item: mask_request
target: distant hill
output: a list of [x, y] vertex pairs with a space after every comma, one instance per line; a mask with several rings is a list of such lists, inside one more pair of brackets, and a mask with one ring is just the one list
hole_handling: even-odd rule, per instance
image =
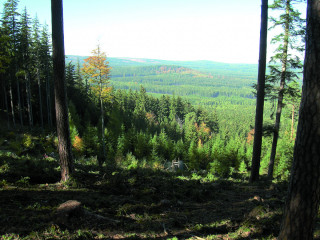
[[[135, 58], [108, 58], [110, 66], [114, 68], [119, 67], [137, 67], [157, 65], [169, 65], [180, 66], [193, 69], [213, 73], [211, 72], [216, 72], [234, 75], [235, 74], [245, 75], [247, 74], [256, 76], [257, 74], [258, 64], [242, 64], [224, 63], [204, 60], [196, 61], [173, 61], [153, 59]], [[81, 64], [85, 61], [83, 60], [89, 56], [84, 56], [66, 55], [66, 62], [71, 61], [75, 64], [79, 58]]]
[[[148, 92], [154, 94], [173, 94], [186, 97], [194, 103], [200, 103], [210, 105], [219, 105], [227, 102], [238, 105], [254, 105], [255, 103], [251, 85], [256, 82], [257, 76], [257, 64], [236, 64], [222, 63], [210, 61], [171, 61], [152, 59], [126, 58], [108, 58], [109, 64], [112, 68], [110, 82], [116, 88], [138, 90], [142, 84]], [[70, 60], [75, 65], [79, 59], [81, 66], [87, 56], [76, 56], [70, 55], [66, 57], [67, 64]]]

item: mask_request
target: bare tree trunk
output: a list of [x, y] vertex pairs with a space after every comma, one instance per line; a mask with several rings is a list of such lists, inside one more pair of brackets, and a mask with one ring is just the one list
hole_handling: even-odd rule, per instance
[[[103, 162], [105, 161], [106, 157], [105, 140], [104, 123], [104, 110], [102, 94], [103, 87], [102, 86], [102, 82], [101, 69], [99, 74], [100, 82], [100, 95], [99, 93], [101, 112], [101, 118], [102, 138], [102, 157], [99, 163], [100, 167], [101, 167]], [[100, 58], [100, 47], [98, 44], [98, 54]]]
[[294, 157], [287, 200], [281, 228], [280, 234], [278, 239], [282, 240], [286, 239], [305, 240], [312, 240], [315, 222], [318, 212], [320, 196], [320, 133], [320, 100], [319, 102], [320, 89], [320, 0], [308, 0], [307, 16], [306, 56], [305, 54], [303, 87], [296, 141], [294, 151]]
[[291, 126], [291, 134], [290, 139], [293, 140], [294, 132], [294, 122], [295, 110], [295, 106], [296, 105], [292, 104], [292, 111]]
[[100, 98], [101, 114], [101, 126], [102, 130], [101, 128], [102, 144], [102, 154], [101, 158], [99, 162], [100, 167], [101, 167], [106, 158], [105, 140], [104, 125], [104, 114], [103, 101], [101, 95]]
[[52, 121], [52, 117], [51, 100], [51, 95], [50, 82], [48, 66], [46, 66], [46, 70], [47, 74], [46, 79], [46, 96], [47, 112], [48, 124], [51, 128], [53, 124]]
[[15, 121], [15, 117], [14, 108], [13, 99], [12, 86], [10, 80], [9, 82], [9, 94], [10, 98], [11, 112], [12, 116], [13, 126], [14, 127], [16, 126]]
[[22, 110], [21, 103], [20, 88], [20, 84], [18, 79], [16, 79], [17, 88], [18, 104], [18, 108], [20, 123], [21, 127], [23, 127], [23, 119]]
[[32, 111], [31, 96], [30, 79], [28, 73], [25, 73], [26, 86], [26, 90], [27, 102], [28, 112], [29, 126], [32, 127], [33, 125], [33, 116]]
[[260, 160], [261, 155], [262, 135], [263, 119], [264, 97], [265, 80], [266, 62], [267, 38], [268, 9], [268, 0], [262, 0], [261, 13], [261, 18], [260, 41], [259, 64], [258, 74], [257, 97], [256, 107], [255, 128], [253, 149], [252, 166], [251, 172], [250, 181], [251, 182], [257, 181], [259, 178]]
[[6, 86], [5, 81], [3, 81], [3, 89], [4, 95], [3, 93], [5, 106], [7, 118], [7, 128], [10, 129], [10, 121], [9, 112], [8, 101], [7, 97]]
[[287, 64], [288, 51], [289, 37], [289, 27], [290, 27], [289, 23], [290, 5], [290, 1], [292, 0], [286, 0], [286, 13], [285, 32], [282, 56], [282, 67], [280, 79], [280, 86], [278, 96], [278, 101], [277, 105], [276, 118], [274, 128], [274, 130], [272, 146], [270, 158], [268, 172], [268, 178], [271, 179], [273, 178], [274, 165], [276, 153], [278, 139], [280, 127], [280, 122], [283, 105], [284, 90], [286, 78]]
[[41, 92], [41, 84], [39, 71], [39, 67], [37, 67], [37, 74], [38, 88], [39, 94], [40, 114], [40, 119], [41, 127], [43, 130], [43, 106]]
[[62, 0], [51, 0], [52, 22], [52, 33], [53, 55], [53, 63], [54, 83], [55, 95], [56, 117], [57, 131], [59, 143], [59, 150], [61, 173], [61, 181], [67, 181], [73, 173], [74, 169], [72, 154], [71, 149], [70, 131], [69, 127], [68, 114], [67, 99], [65, 77], [65, 60], [64, 43], [63, 20], [63, 5]]

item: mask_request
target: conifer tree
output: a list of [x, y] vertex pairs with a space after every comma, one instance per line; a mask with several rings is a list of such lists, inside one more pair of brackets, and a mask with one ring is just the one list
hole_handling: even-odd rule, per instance
[[185, 141], [189, 144], [193, 142], [194, 143], [198, 142], [197, 141], [196, 121], [196, 114], [193, 112], [191, 112], [187, 114], [185, 118], [184, 129], [184, 137]]
[[55, 96], [56, 116], [57, 132], [59, 143], [59, 150], [61, 173], [61, 181], [65, 182], [70, 178], [74, 170], [73, 160], [72, 156], [69, 124], [68, 117], [67, 96], [66, 92], [65, 73], [65, 65], [64, 42], [63, 17], [63, 7], [62, 0], [51, 0], [52, 26], [53, 59], [53, 65]]
[[99, 157], [100, 161], [99, 162], [100, 166], [104, 162], [106, 157], [105, 140], [105, 130], [104, 115], [105, 113], [104, 108], [105, 103], [111, 96], [110, 91], [111, 93], [111, 88], [108, 86], [109, 84], [110, 67], [109, 67], [105, 53], [101, 51], [99, 44], [96, 49], [92, 51], [93, 56], [86, 59], [84, 64], [82, 70], [86, 75], [88, 77], [91, 84], [91, 88], [93, 92], [98, 98], [100, 106], [101, 125], [102, 151], [102, 156]]
[[4, 31], [1, 25], [0, 28], [0, 78], [1, 88], [3, 91], [3, 101], [4, 107], [7, 117], [7, 124], [8, 130], [10, 127], [10, 121], [9, 110], [7, 94], [7, 82], [8, 76], [6, 73], [10, 65], [10, 63], [9, 46], [8, 44], [9, 38], [4, 32]]
[[288, 94], [288, 96], [284, 99], [286, 99], [287, 105], [291, 105], [292, 108], [291, 113], [291, 130], [290, 139], [293, 140], [294, 138], [294, 127], [296, 115], [298, 115], [297, 112], [298, 112], [297, 109], [301, 100], [301, 88], [298, 82], [294, 81], [290, 83], [289, 82], [287, 90]]
[[[33, 125], [33, 115], [31, 99], [31, 82], [30, 78], [31, 78], [30, 74], [31, 68], [31, 48], [30, 50], [31, 42], [30, 19], [27, 12], [27, 11], [26, 7], [21, 15], [20, 22], [20, 30], [18, 36], [18, 51], [17, 56], [20, 58], [18, 59], [19, 75], [23, 76], [25, 81], [26, 97], [27, 103], [27, 107], [29, 126], [32, 127]], [[18, 96], [20, 95], [19, 93]]]
[[83, 81], [81, 73], [80, 61], [78, 57], [77, 60], [77, 62], [75, 74], [76, 82], [78, 86], [79, 87], [77, 88], [82, 90], [83, 86]]
[[170, 104], [170, 100], [168, 95], [162, 95], [160, 99], [159, 106], [160, 104], [159, 109], [159, 121], [162, 122], [168, 117], [170, 113], [170, 108], [169, 110]]
[[136, 93], [138, 94], [137, 97], [135, 107], [133, 112], [135, 120], [135, 125], [138, 130], [145, 130], [146, 128], [146, 122], [147, 96], [145, 88], [141, 86], [139, 92]]
[[40, 53], [41, 65], [42, 73], [45, 80], [45, 88], [46, 102], [47, 118], [48, 124], [51, 128], [53, 126], [52, 107], [52, 87], [51, 81], [52, 83], [51, 74], [52, 58], [50, 54], [51, 50], [51, 45], [49, 37], [48, 28], [49, 27], [45, 24], [42, 29], [40, 39], [41, 49]]
[[281, 27], [284, 31], [272, 38], [272, 43], [279, 44], [276, 50], [276, 54], [271, 59], [272, 65], [269, 66], [270, 70], [270, 74], [267, 78], [267, 82], [273, 85], [280, 84], [279, 88], [274, 88], [273, 96], [277, 101], [276, 117], [274, 126], [273, 139], [270, 159], [268, 173], [268, 177], [272, 179], [278, 139], [279, 135], [281, 114], [284, 102], [284, 95], [291, 92], [286, 91], [288, 82], [298, 80], [299, 77], [297, 73], [303, 67], [299, 57], [293, 52], [299, 52], [303, 51], [302, 43], [304, 39], [304, 21], [300, 16], [301, 14], [296, 10], [293, 7], [294, 0], [275, 0], [271, 8], [282, 11], [284, 12], [277, 18], [271, 18], [273, 24], [272, 28]]
[[266, 66], [267, 34], [268, 5], [268, 0], [262, 0], [261, 13], [260, 41], [259, 59], [258, 80], [257, 99], [256, 108], [255, 127], [254, 140], [252, 162], [252, 166], [250, 178], [250, 182], [257, 181], [259, 179], [260, 161], [261, 154], [262, 136], [263, 115], [264, 101], [265, 75]]
[[18, 23], [18, 17], [21, 15], [17, 12], [18, 0], [7, 0], [4, 4], [4, 10], [2, 18], [2, 25], [4, 34], [9, 37], [8, 39], [10, 64], [8, 71], [9, 71], [9, 92], [11, 112], [13, 125], [15, 126], [15, 118], [13, 90], [13, 85], [15, 81], [17, 85], [18, 106], [20, 121], [22, 123], [21, 100], [20, 102], [20, 85], [18, 79], [16, 78], [17, 66], [17, 45]]
[[320, 141], [320, 103], [319, 99], [320, 91], [320, 13], [320, 0], [308, 0], [307, 5], [306, 51], [304, 64], [303, 83], [302, 98], [300, 108], [299, 120], [297, 132], [297, 136], [294, 149], [294, 156], [287, 199], [280, 233], [278, 240], [292, 239], [299, 240], [310, 240], [314, 238], [313, 233], [319, 209], [320, 195], [320, 147], [319, 149]]
[[40, 23], [37, 17], [37, 15], [33, 21], [32, 32], [32, 52], [33, 64], [35, 65], [35, 69], [34, 69], [37, 81], [38, 87], [39, 107], [40, 119], [40, 123], [42, 129], [44, 125], [43, 114], [43, 106], [42, 95], [42, 91], [41, 84], [42, 86], [41, 73], [41, 59], [40, 55], [41, 51], [40, 27]]

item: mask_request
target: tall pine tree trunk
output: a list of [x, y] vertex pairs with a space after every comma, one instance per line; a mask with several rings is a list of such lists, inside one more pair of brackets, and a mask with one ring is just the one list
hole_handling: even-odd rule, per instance
[[55, 95], [56, 117], [57, 130], [59, 145], [59, 150], [61, 173], [61, 181], [65, 182], [69, 179], [72, 174], [74, 170], [73, 160], [72, 156], [69, 124], [68, 117], [67, 99], [65, 77], [65, 60], [64, 43], [63, 20], [63, 5], [62, 0], [51, 0], [52, 24], [52, 34], [53, 56], [53, 63], [54, 83]]
[[5, 81], [3, 81], [3, 90], [4, 102], [6, 111], [7, 119], [7, 128], [10, 129], [10, 121], [9, 112], [8, 101], [7, 97], [6, 86]]
[[102, 155], [99, 162], [100, 167], [101, 167], [103, 162], [106, 160], [106, 156], [105, 141], [104, 124], [104, 114], [103, 101], [101, 97], [100, 98], [101, 114], [101, 125], [102, 147]]
[[26, 90], [27, 102], [28, 114], [29, 126], [32, 127], [33, 125], [33, 119], [32, 108], [31, 99], [31, 95], [30, 80], [29, 75], [26, 71], [25, 77], [26, 83]]
[[41, 84], [39, 69], [39, 67], [37, 67], [37, 77], [38, 85], [39, 99], [40, 115], [40, 119], [41, 127], [43, 130], [43, 106], [42, 99]]
[[102, 94], [102, 89], [103, 91], [102, 84], [102, 77], [100, 72], [100, 94], [99, 99], [100, 97], [101, 116], [101, 126], [102, 148], [102, 154], [101, 158], [99, 162], [100, 168], [102, 165], [102, 164], [106, 159], [105, 139], [104, 124], [104, 110]]
[[294, 124], [295, 110], [295, 106], [296, 105], [292, 104], [292, 109], [291, 124], [291, 132], [290, 139], [293, 140], [294, 132]]
[[260, 40], [259, 63], [258, 75], [257, 94], [256, 108], [255, 127], [252, 163], [252, 167], [251, 171], [250, 182], [257, 181], [259, 179], [260, 159], [261, 155], [262, 135], [263, 119], [264, 97], [265, 80], [266, 62], [267, 40], [267, 35], [268, 13], [268, 0], [262, 0], [261, 13], [261, 19]]
[[18, 102], [18, 110], [20, 122], [21, 127], [23, 127], [23, 116], [22, 112], [21, 99], [20, 84], [18, 79], [16, 79], [17, 90]]
[[306, 52], [304, 66], [303, 89], [296, 140], [294, 150], [294, 157], [287, 200], [280, 233], [278, 240], [288, 239], [303, 240], [309, 240], [313, 239], [313, 234], [315, 221], [318, 214], [320, 195], [320, 106], [320, 99], [319, 101], [320, 90], [320, 0], [308, 0], [307, 15], [307, 23]]
[[11, 112], [12, 116], [13, 126], [14, 127], [16, 126], [15, 122], [15, 118], [14, 105], [13, 100], [12, 85], [10, 80], [9, 82], [9, 94], [10, 98]]
[[46, 80], [46, 98], [47, 112], [47, 116], [48, 124], [51, 128], [53, 124], [52, 121], [52, 117], [51, 100], [51, 93], [50, 80], [48, 66], [46, 66], [46, 75], [47, 73]]
[[289, 37], [289, 27], [290, 27], [289, 23], [290, 19], [289, 19], [291, 0], [286, 0], [286, 16], [284, 34], [283, 50], [282, 55], [282, 66], [280, 78], [280, 86], [278, 96], [278, 101], [277, 105], [276, 118], [274, 128], [274, 130], [272, 146], [270, 158], [268, 172], [268, 178], [271, 179], [273, 178], [274, 165], [276, 153], [278, 139], [280, 127], [281, 114], [282, 112], [283, 105], [284, 89], [286, 80], [287, 64], [288, 51]]

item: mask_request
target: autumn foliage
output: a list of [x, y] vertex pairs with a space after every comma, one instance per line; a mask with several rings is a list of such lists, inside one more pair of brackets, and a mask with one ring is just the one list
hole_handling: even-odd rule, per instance
[[111, 67], [109, 67], [109, 64], [107, 60], [106, 54], [100, 50], [99, 44], [96, 50], [95, 48], [92, 52], [92, 56], [89, 57], [84, 60], [85, 62], [83, 65], [82, 71], [83, 73], [89, 80], [91, 87], [90, 87], [94, 94], [98, 96], [101, 99], [106, 100], [110, 97], [111, 87], [107, 86], [109, 85], [109, 78]]
[[84, 148], [84, 144], [82, 138], [81, 139], [78, 135], [76, 136], [75, 137], [73, 143], [74, 144], [72, 144], [75, 149], [79, 152], [81, 152]]

